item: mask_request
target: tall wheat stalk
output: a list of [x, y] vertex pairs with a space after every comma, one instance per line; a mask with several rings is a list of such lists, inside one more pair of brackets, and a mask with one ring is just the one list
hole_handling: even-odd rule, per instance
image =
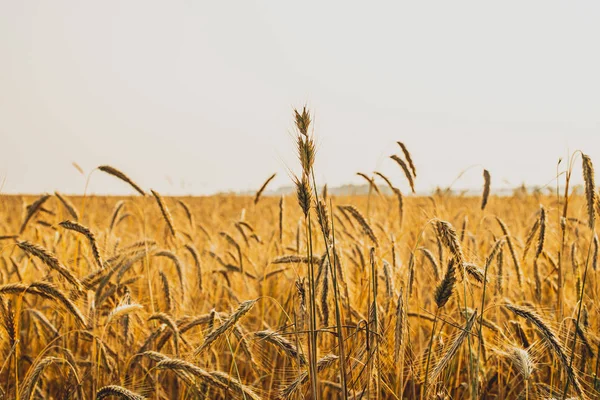
[[[578, 302], [577, 317], [575, 323], [575, 331], [579, 329], [585, 292], [588, 271], [593, 244], [593, 239], [595, 235], [595, 215], [596, 193], [594, 170], [591, 159], [586, 155], [582, 153], [582, 166], [586, 192], [586, 196], [588, 211], [588, 226], [591, 232], [584, 271], [580, 291], [578, 294]], [[575, 354], [575, 350], [578, 336], [576, 332], [573, 337], [573, 341], [571, 349], [571, 354], [569, 362], [569, 370], [571, 370]], [[566, 398], [571, 380], [567, 380], [564, 388], [562, 398]], [[576, 388], [578, 392], [580, 388]]]

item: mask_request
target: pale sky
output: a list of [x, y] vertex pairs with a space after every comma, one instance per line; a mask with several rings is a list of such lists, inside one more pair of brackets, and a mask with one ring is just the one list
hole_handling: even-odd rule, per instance
[[[493, 188], [530, 184], [545, 184], [553, 178], [557, 159], [578, 148], [589, 154], [600, 169], [600, 3], [593, 1], [395, 1], [391, 2], [275, 1], [26, 1], [0, 0], [0, 175], [3, 193], [55, 191], [82, 193], [86, 181], [70, 163], [76, 162], [87, 172], [105, 163], [125, 171], [144, 188], [153, 188], [164, 194], [206, 194], [218, 191], [257, 189], [271, 173], [279, 173], [271, 188], [291, 184], [289, 169], [297, 171], [293, 138], [292, 109], [307, 104], [315, 113], [315, 136], [319, 147], [316, 168], [318, 184], [363, 183], [354, 173], [381, 170], [407, 191], [401, 171], [387, 156], [400, 151], [395, 142], [400, 139], [410, 148], [417, 167], [416, 189], [424, 191], [449, 184], [466, 167], [479, 164], [491, 171]], [[120, 182], [97, 171], [92, 174], [89, 190], [98, 193], [132, 193]], [[481, 168], [473, 168], [457, 185], [461, 187], [481, 187]]]

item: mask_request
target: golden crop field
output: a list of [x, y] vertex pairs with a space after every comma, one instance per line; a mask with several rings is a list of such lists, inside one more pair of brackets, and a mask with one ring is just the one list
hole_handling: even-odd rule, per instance
[[[442, 190], [424, 197], [398, 191], [400, 175], [411, 187], [419, 172], [405, 146], [390, 148], [400, 172], [392, 182], [382, 175], [365, 176], [371, 183], [370, 196], [332, 196], [313, 177], [314, 148], [308, 112], [296, 113], [299, 168], [296, 194], [280, 198], [262, 195], [266, 185], [253, 196], [168, 197], [139, 187], [126, 174], [106, 165], [95, 174], [106, 173], [132, 186], [132, 197], [65, 196], [58, 193], [40, 196], [2, 196], [0, 204], [1, 252], [0, 260], [1, 334], [0, 388], [4, 399], [374, 399], [501, 399], [598, 398], [598, 335], [597, 270], [598, 240], [595, 234], [596, 194], [591, 160], [578, 152], [559, 179], [560, 189], [531, 194], [520, 191], [502, 198], [490, 193], [490, 174], [485, 172], [480, 196], [465, 196]], [[563, 187], [574, 174], [585, 177], [585, 194], [573, 194]]]

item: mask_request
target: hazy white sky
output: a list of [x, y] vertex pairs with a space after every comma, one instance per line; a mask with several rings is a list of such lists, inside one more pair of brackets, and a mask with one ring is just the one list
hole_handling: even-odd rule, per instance
[[[58, 191], [81, 194], [85, 180], [70, 163], [76, 162], [87, 171], [106, 163], [123, 170], [144, 187], [167, 193], [200, 194], [232, 189], [241, 190], [256, 189], [273, 171], [279, 173], [272, 187], [290, 184], [289, 169], [296, 169], [292, 127], [292, 108], [306, 104], [315, 112], [315, 132], [318, 145], [317, 181], [332, 185], [361, 182], [355, 172], [385, 171], [406, 191], [400, 170], [387, 156], [399, 150], [394, 141], [405, 141], [417, 164], [417, 190], [449, 184], [463, 168], [479, 163], [491, 171], [494, 186], [547, 183], [554, 175], [556, 161], [569, 150], [582, 149], [600, 166], [600, 2], [512, 1], [493, 2], [472, 1], [314, 2], [194, 1], [0, 1], [0, 177], [5, 178], [3, 193]], [[95, 171], [89, 188], [96, 193], [131, 193], [122, 183]], [[460, 187], [481, 186], [481, 169], [473, 169], [460, 181]]]

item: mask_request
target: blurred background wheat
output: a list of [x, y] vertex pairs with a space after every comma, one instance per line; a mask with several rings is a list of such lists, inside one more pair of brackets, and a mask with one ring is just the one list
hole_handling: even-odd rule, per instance
[[[294, 111], [299, 172], [292, 177], [297, 195], [269, 196], [270, 176], [253, 196], [164, 197], [154, 190], [144, 190], [122, 171], [108, 165], [93, 174], [106, 173], [131, 188], [130, 197], [46, 195], [40, 197], [3, 195], [0, 204], [1, 227], [0, 286], [1, 347], [0, 386], [3, 399], [96, 399], [112, 397], [130, 399], [289, 399], [316, 398], [371, 399], [596, 398], [600, 387], [597, 377], [599, 348], [596, 214], [598, 205], [592, 160], [578, 151], [560, 165], [556, 186], [546, 192], [519, 190], [502, 197], [493, 194], [493, 174], [483, 169], [479, 197], [441, 189], [425, 197], [400, 192], [398, 176], [413, 187], [421, 160], [414, 160], [404, 142], [390, 149], [391, 161], [401, 172], [393, 180], [380, 173], [359, 173], [369, 186], [368, 195], [333, 196], [313, 172], [317, 153], [308, 110]], [[586, 187], [578, 191], [569, 185], [572, 174], [582, 175]]]

